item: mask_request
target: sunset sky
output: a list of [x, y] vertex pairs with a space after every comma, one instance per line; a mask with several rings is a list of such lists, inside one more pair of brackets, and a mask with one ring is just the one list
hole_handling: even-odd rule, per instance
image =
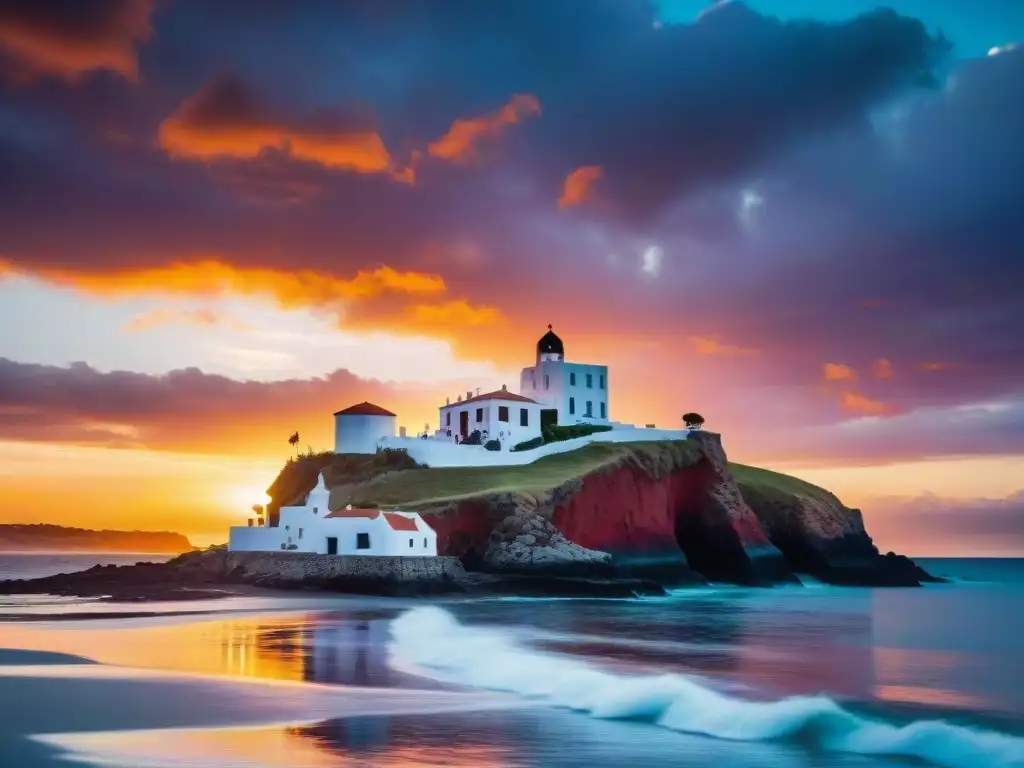
[[879, 546], [916, 554], [1024, 555], [1024, 4], [1017, 0], [892, 0], [880, 11], [875, 0], [665, 0], [385, 0], [83, 0], [74, 3], [0, 2], [0, 521], [182, 531], [199, 543], [215, 543], [258, 502], [288, 453], [293, 430], [315, 451], [332, 446], [332, 412], [365, 399], [390, 408], [413, 433], [434, 422], [445, 397], [474, 388], [514, 387], [548, 322], [565, 341], [567, 359], [609, 365], [611, 418], [676, 427], [684, 410], [701, 411], [733, 459], [786, 471], [823, 485], [863, 511]]

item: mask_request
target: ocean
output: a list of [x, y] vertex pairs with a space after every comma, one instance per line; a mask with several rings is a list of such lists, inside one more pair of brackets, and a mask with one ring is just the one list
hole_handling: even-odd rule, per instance
[[[952, 581], [919, 589], [852, 589], [815, 584], [764, 589], [716, 586], [639, 599], [489, 599], [401, 600], [310, 594], [171, 603], [125, 604], [38, 597], [3, 597], [0, 607], [0, 765], [27, 768], [73, 764], [97, 766], [239, 768], [350, 766], [464, 766], [468, 768], [622, 766], [860, 767], [929, 765], [965, 768], [1024, 766], [1024, 611], [1024, 560], [921, 560], [923, 567]], [[0, 554], [0, 574], [57, 567], [39, 560], [19, 565]]]

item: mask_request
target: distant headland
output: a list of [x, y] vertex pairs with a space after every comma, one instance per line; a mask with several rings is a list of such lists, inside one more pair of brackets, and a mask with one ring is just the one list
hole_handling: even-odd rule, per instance
[[194, 549], [187, 537], [179, 533], [160, 531], [91, 530], [47, 524], [0, 524], [0, 552], [51, 552], [160, 553], [179, 554]]

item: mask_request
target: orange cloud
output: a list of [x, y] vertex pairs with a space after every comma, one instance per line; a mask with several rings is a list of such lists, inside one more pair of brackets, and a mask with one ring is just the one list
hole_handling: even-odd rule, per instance
[[455, 300], [437, 305], [416, 305], [413, 309], [413, 317], [416, 323], [426, 325], [467, 326], [494, 325], [502, 322], [504, 318], [498, 308], [487, 306], [473, 306], [465, 300]]
[[894, 373], [891, 361], [885, 358], [880, 358], [874, 362], [872, 369], [875, 377], [879, 379], [889, 379], [893, 377]]
[[711, 356], [738, 356], [755, 354], [758, 350], [750, 348], [745, 348], [734, 345], [723, 344], [718, 341], [718, 335], [704, 337], [692, 336], [688, 339], [697, 354]]
[[205, 85], [193, 96], [182, 103], [176, 112], [162, 122], [158, 134], [158, 144], [172, 157], [210, 161], [223, 158], [254, 159], [269, 150], [282, 152], [294, 158], [356, 173], [386, 175], [405, 183], [414, 183], [414, 169], [397, 165], [377, 131], [365, 120], [335, 112], [322, 112], [305, 121], [292, 121], [270, 114], [245, 84], [233, 77], [221, 77]]
[[458, 164], [470, 164], [476, 161], [478, 147], [481, 142], [499, 135], [507, 127], [520, 123], [526, 119], [541, 114], [541, 106], [536, 96], [529, 94], [514, 94], [507, 103], [498, 109], [485, 115], [469, 118], [460, 118], [454, 121], [446, 133], [428, 146], [428, 151], [431, 156]]
[[558, 200], [558, 208], [565, 208], [583, 204], [593, 198], [595, 183], [604, 175], [601, 166], [582, 166], [572, 171], [565, 178], [561, 195]]
[[838, 363], [825, 363], [823, 367], [824, 377], [825, 381], [852, 381], [856, 379], [856, 375], [852, 368], [844, 364]]
[[216, 259], [172, 264], [167, 266], [102, 273], [90, 273], [51, 269], [37, 271], [32, 274], [55, 284], [74, 287], [95, 294], [109, 296], [147, 294], [217, 295], [227, 293], [246, 295], [273, 295], [282, 308], [289, 309], [371, 298], [385, 292], [421, 295], [443, 294], [447, 288], [444, 279], [438, 275], [407, 271], [401, 272], [386, 266], [361, 271], [348, 280], [312, 270], [287, 271], [267, 268], [235, 267]]
[[56, 6], [46, 2], [0, 4], [0, 47], [13, 58], [17, 67], [16, 76], [29, 81], [48, 74], [73, 82], [86, 72], [103, 69], [113, 71], [133, 80], [138, 78], [136, 46], [148, 40], [152, 34], [151, 17], [156, 3], [152, 0], [112, 0], [104, 3], [73, 3], [73, 10], [66, 4]]
[[920, 363], [918, 366], [919, 369], [924, 371], [935, 372], [953, 369], [953, 364], [934, 361]]
[[167, 308], [157, 308], [137, 315], [124, 329], [131, 331], [144, 331], [171, 324], [184, 324], [204, 326], [228, 326], [238, 330], [248, 330], [251, 326], [244, 322], [229, 316], [215, 309], [207, 308], [192, 310], [178, 310]]
[[851, 392], [844, 392], [842, 398], [841, 403], [844, 410], [864, 415], [881, 415], [890, 411], [889, 407], [885, 404], [879, 401], [873, 400], [857, 393]]

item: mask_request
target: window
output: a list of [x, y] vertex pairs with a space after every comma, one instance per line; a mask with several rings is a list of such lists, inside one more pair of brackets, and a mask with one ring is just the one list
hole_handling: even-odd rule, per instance
[[585, 416], [589, 417], [593, 417], [592, 408], [592, 401], [586, 401], [586, 407]]
[[575, 414], [575, 401], [573, 397], [569, 397], [569, 413], [571, 414]]
[[301, 539], [303, 538], [303, 528], [299, 528], [298, 533], [298, 538]]
[[545, 389], [549, 389], [549, 375], [545, 374], [544, 377], [544, 387]]
[[423, 546], [425, 549], [428, 548], [428, 539], [426, 538], [424, 538], [424, 542]]
[[529, 417], [528, 419], [529, 411], [525, 408], [520, 408], [520, 426], [525, 427], [529, 425]]
[[446, 426], [449, 427], [451, 426], [451, 412], [449, 411], [446, 415]]
[[592, 374], [587, 373], [589, 374], [586, 374], [586, 387], [588, 388], [592, 388], [593, 384], [593, 379]]
[[370, 549], [370, 540], [369, 533], [357, 533], [356, 550], [363, 550]]
[[576, 376], [575, 372], [571, 372], [570, 375], [570, 386], [575, 386], [576, 384]]
[[318, 508], [316, 507], [313, 508], [313, 513], [316, 514], [318, 514]]
[[606, 405], [603, 401], [600, 404], [600, 418], [605, 420], [606, 416]]
[[476, 422], [481, 423], [483, 422], [483, 414], [484, 408], [476, 408]]
[[605, 379], [604, 375], [600, 375], [599, 378], [599, 388], [604, 390], [605, 386]]
[[509, 408], [506, 406], [499, 406], [498, 411], [498, 420], [501, 422], [509, 422]]
[[409, 540], [409, 547], [412, 548], [413, 548], [414, 544], [414, 541], [411, 537]]

